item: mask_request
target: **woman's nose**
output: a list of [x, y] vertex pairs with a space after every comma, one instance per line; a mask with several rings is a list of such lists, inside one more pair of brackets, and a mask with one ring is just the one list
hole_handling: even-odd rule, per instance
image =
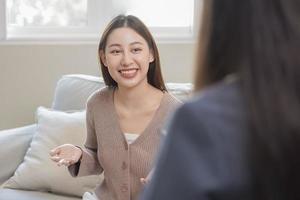
[[124, 51], [122, 59], [121, 64], [127, 66], [131, 64], [132, 62], [132, 58], [130, 54], [131, 53], [125, 52]]

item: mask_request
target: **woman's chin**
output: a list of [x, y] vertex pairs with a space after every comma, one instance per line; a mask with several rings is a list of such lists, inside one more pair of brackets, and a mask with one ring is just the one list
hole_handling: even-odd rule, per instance
[[145, 85], [144, 83], [143, 85], [144, 81], [147, 85], [147, 79], [143, 80], [141, 80], [136, 78], [132, 78], [134, 79], [127, 79], [123, 80], [125, 79], [119, 81], [118, 84], [119, 87], [130, 89]]

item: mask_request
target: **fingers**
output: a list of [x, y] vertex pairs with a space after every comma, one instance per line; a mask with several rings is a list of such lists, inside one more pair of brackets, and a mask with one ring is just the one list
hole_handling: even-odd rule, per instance
[[55, 162], [58, 162], [62, 159], [58, 156], [51, 156], [50, 159]]
[[72, 157], [71, 159], [67, 158], [62, 158], [58, 156], [55, 156], [51, 157], [51, 160], [54, 160], [52, 161], [57, 162], [58, 167], [59, 166], [63, 165], [65, 166], [69, 166], [76, 163], [76, 162]]
[[58, 161], [57, 165], [59, 166], [63, 165], [67, 166], [68, 165], [68, 161], [65, 159], [60, 159], [62, 160]]
[[61, 165], [68, 166], [69, 166], [75, 163], [75, 161], [71, 159], [63, 159], [58, 156], [54, 156], [50, 157], [52, 161], [56, 162], [58, 166], [63, 166]]
[[60, 147], [57, 147], [53, 149], [48, 153], [52, 156], [54, 156], [59, 154], [61, 150]]
[[60, 153], [60, 149], [61, 148], [57, 147], [55, 148], [51, 150], [50, 149], [49, 155], [50, 153], [50, 159], [55, 162], [58, 162], [62, 159], [57, 155]]
[[56, 162], [58, 166], [65, 165], [65, 166], [69, 166], [72, 164], [76, 163], [78, 160], [77, 156], [74, 154], [74, 150], [73, 152], [70, 152], [70, 149], [66, 148], [71, 146], [69, 145], [68, 147], [68, 144], [66, 144], [57, 147], [51, 150], [50, 149], [49, 155], [50, 153], [50, 159], [55, 162]]
[[140, 182], [144, 185], [146, 185], [148, 181], [147, 182], [146, 178], [140, 178]]
[[53, 149], [49, 152], [50, 155], [50, 159], [55, 162], [56, 162], [58, 166], [63, 166], [61, 165], [68, 166], [75, 163], [74, 158], [73, 160], [73, 156], [71, 159], [63, 158], [60, 156], [59, 155], [61, 152], [61, 148], [59, 147], [57, 147]]
[[68, 167], [69, 166], [72, 164], [74, 164], [74, 161], [73, 160], [61, 159], [62, 160], [58, 161], [57, 165], [59, 166], [63, 165]]

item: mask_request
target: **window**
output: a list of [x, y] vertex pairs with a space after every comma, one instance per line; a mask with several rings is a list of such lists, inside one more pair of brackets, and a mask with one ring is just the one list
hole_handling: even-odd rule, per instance
[[65, 1], [57, 0], [48, 1], [34, 0], [8, 0], [6, 5], [7, 15], [7, 22], [9, 26], [20, 27], [39, 27], [46, 26], [62, 27], [66, 26], [73, 27], [81, 27], [87, 25], [87, 0], [63, 0]]
[[107, 23], [115, 16], [121, 13], [134, 15], [140, 18], [146, 24], [157, 39], [165, 41], [170, 40], [193, 40], [193, 36], [195, 32], [200, 5], [200, 0], [150, 0], [91, 0], [6, 0], [0, 7], [0, 13], [3, 13], [0, 19], [0, 37], [10, 40], [26, 39], [67, 40], [98, 40], [100, 34]]
[[153, 0], [149, 1], [133, 0], [129, 0], [129, 2], [127, 5], [126, 14], [132, 14], [137, 16], [142, 19], [156, 36], [174, 38], [179, 37], [183, 38], [187, 38], [191, 37], [193, 33], [194, 19], [194, 0], [184, 0], [186, 1], [178, 0]]

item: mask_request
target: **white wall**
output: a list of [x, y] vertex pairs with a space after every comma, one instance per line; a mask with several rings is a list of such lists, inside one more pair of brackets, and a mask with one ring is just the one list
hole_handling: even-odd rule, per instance
[[[50, 45], [31, 45], [27, 44], [21, 45], [2, 44], [0, 47], [0, 130], [22, 126], [28, 124], [34, 123], [34, 114], [36, 109], [39, 105], [50, 107], [53, 99], [53, 95], [57, 80], [64, 74], [75, 73], [79, 73], [93, 75], [100, 75], [97, 57], [97, 44], [75, 45]], [[164, 77], [166, 82], [191, 82], [193, 77], [194, 49], [194, 44], [158, 44], [159, 47]]]

